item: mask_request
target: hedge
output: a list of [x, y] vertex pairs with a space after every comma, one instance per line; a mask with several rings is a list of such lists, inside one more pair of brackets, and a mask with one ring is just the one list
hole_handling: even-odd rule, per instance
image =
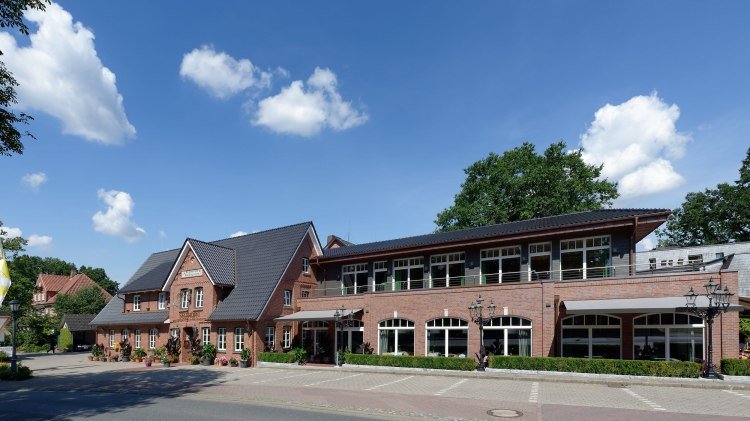
[[721, 372], [726, 375], [735, 376], [750, 376], [750, 360], [730, 359], [721, 359]]
[[500, 356], [491, 356], [489, 360], [489, 368], [506, 369], [568, 372], [624, 375], [645, 376], [698, 378], [702, 369], [699, 363], [688, 362], [629, 360], [573, 358], [543, 357]]
[[3, 351], [0, 351], [0, 362], [6, 362], [10, 361], [10, 357]]
[[345, 357], [345, 362], [349, 364], [359, 365], [380, 366], [422, 368], [451, 370], [472, 371], [476, 369], [477, 365], [476, 361], [472, 358], [450, 357], [408, 356], [365, 354], [359, 354], [347, 353]]
[[288, 353], [266, 352], [261, 352], [258, 356], [258, 361], [281, 363], [295, 363], [295, 353]]
[[67, 328], [63, 328], [60, 332], [58, 346], [61, 349], [67, 351], [72, 351], [73, 345], [73, 339], [72, 332]]
[[14, 375], [11, 370], [9, 364], [5, 363], [0, 363], [0, 380], [24, 380], [28, 379], [32, 377], [32, 371], [29, 367], [20, 365], [20, 363], [17, 367], [17, 375]]

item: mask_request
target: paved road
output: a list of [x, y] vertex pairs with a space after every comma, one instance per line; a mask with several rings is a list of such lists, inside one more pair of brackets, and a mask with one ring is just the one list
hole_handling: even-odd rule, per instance
[[674, 420], [734, 419], [750, 416], [750, 391], [678, 387], [590, 384], [522, 380], [379, 373], [360, 373], [336, 370], [287, 369], [272, 367], [250, 369], [193, 366], [145, 369], [140, 363], [94, 363], [86, 361], [85, 355], [42, 356], [27, 359], [26, 363], [35, 369], [36, 378], [20, 383], [4, 382], [0, 384], [0, 399], [22, 418], [48, 418], [55, 413], [61, 418], [98, 417], [113, 419], [217, 418], [222, 419], [351, 419], [356, 416], [386, 419], [402, 418], [463, 419], [498, 419], [487, 414], [493, 410], [513, 410], [524, 414], [516, 419], [539, 420], [616, 420], [649, 419]]

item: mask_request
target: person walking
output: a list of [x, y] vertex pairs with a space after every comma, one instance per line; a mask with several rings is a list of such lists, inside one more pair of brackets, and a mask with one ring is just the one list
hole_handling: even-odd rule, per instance
[[51, 334], [49, 338], [49, 350], [46, 352], [52, 351], [53, 354], [55, 354], [55, 350], [57, 342], [56, 338], [54, 334]]

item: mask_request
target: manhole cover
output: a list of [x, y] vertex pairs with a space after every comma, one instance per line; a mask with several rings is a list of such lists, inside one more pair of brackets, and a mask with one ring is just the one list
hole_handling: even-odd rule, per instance
[[487, 411], [487, 414], [495, 417], [504, 418], [514, 418], [522, 416], [523, 414], [521, 411], [509, 409], [494, 409]]

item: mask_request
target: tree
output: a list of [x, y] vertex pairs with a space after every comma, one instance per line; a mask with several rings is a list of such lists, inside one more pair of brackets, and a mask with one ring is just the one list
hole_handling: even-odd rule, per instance
[[84, 266], [80, 266], [79, 272], [85, 274], [100, 286], [110, 293], [110, 294], [115, 295], [120, 285], [117, 282], [110, 279], [103, 268], [96, 268]]
[[[22, 112], [17, 114], [10, 109], [17, 103], [17, 98], [15, 88], [19, 84], [1, 61], [0, 64], [0, 155], [10, 156], [12, 153], [23, 154], [22, 135], [33, 137], [28, 131], [20, 132], [17, 126], [28, 124], [32, 117]], [[45, 10], [49, 0], [5, 0], [0, 3], [0, 28], [15, 28], [24, 35], [29, 35], [28, 28], [22, 19], [25, 11], [30, 9]], [[0, 52], [0, 56], [4, 53]]]
[[659, 246], [678, 246], [682, 247], [725, 243], [731, 240], [738, 241], [750, 241], [750, 150], [749, 148], [739, 171], [740, 178], [732, 184], [722, 183], [711, 189], [707, 189], [702, 192], [692, 192], [687, 194], [680, 208], [675, 209], [668, 219], [665, 229], [656, 231], [659, 241]]
[[611, 206], [612, 201], [618, 197], [617, 184], [600, 178], [602, 166], [585, 164], [581, 156], [581, 150], [567, 151], [565, 141], [549, 145], [542, 155], [538, 155], [533, 144], [526, 142], [521, 146], [505, 152], [501, 155], [490, 153], [488, 157], [473, 164], [464, 171], [467, 176], [452, 206], [439, 213], [435, 222], [440, 232], [508, 222], [580, 211], [593, 210]]
[[2, 239], [3, 245], [7, 257], [14, 257], [18, 255], [18, 253], [24, 251], [24, 247], [25, 247], [28, 241], [20, 236], [14, 237], [5, 237], [9, 235], [9, 230], [3, 227], [2, 221], [0, 219], [0, 239]]
[[76, 269], [75, 264], [51, 257], [43, 258], [36, 256], [20, 255], [9, 261], [9, 269], [11, 277], [11, 286], [7, 295], [18, 300], [23, 308], [30, 307], [32, 302], [33, 295], [35, 292], [36, 281], [39, 275], [43, 273], [59, 275], [69, 275], [71, 271]]
[[101, 290], [95, 286], [83, 288], [73, 295], [65, 294], [61, 294], [57, 295], [53, 306], [57, 315], [60, 316], [67, 314], [96, 314], [103, 309], [106, 304], [105, 300], [101, 294]]

